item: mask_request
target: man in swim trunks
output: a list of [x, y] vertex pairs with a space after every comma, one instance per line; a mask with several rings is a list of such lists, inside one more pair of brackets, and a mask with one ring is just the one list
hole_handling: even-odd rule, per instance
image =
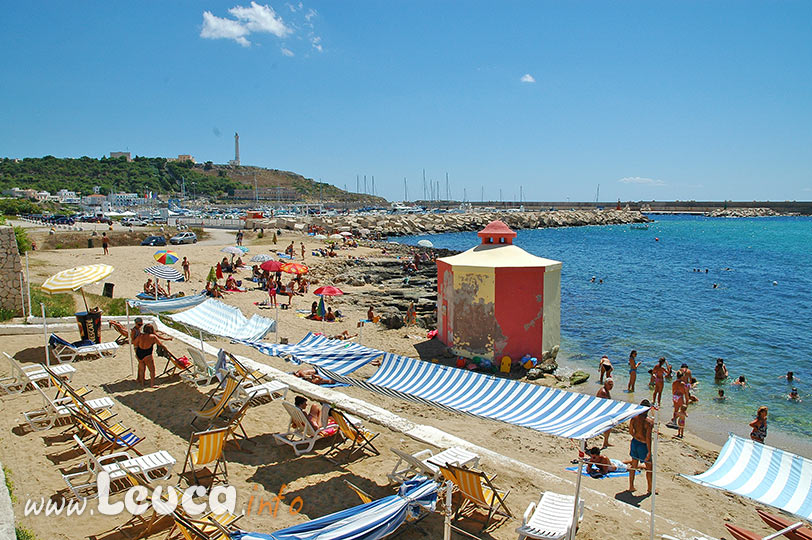
[[[629, 492], [635, 492], [634, 481], [636, 475], [636, 471], [639, 463], [646, 471], [646, 475], [648, 490], [646, 494], [651, 494], [652, 488], [651, 456], [650, 452], [653, 426], [653, 420], [648, 417], [648, 411], [631, 419], [629, 425], [629, 431], [632, 437], [630, 448], [630, 454], [631, 460], [629, 468]], [[652, 406], [648, 400], [642, 400], [640, 405], [646, 407]]]

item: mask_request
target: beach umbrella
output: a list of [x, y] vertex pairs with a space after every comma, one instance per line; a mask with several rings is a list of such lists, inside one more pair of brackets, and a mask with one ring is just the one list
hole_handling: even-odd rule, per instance
[[264, 262], [273, 260], [273, 259], [270, 255], [264, 254], [257, 254], [250, 259], [251, 262], [255, 262], [262, 263]]
[[273, 260], [267, 260], [260, 265], [260, 268], [265, 271], [272, 272], [278, 272], [282, 270], [283, 263], [279, 261]]
[[313, 238], [317, 240], [322, 240], [327, 239], [327, 236], [322, 234], [315, 234]]
[[173, 264], [178, 261], [179, 257], [175, 252], [169, 250], [163, 249], [155, 252], [153, 256], [156, 261], [164, 265]]
[[340, 235], [346, 237], [350, 237], [354, 235], [352, 233], [348, 231], [344, 231], [344, 232], [339, 233]]
[[337, 296], [342, 295], [345, 293], [338, 288], [333, 286], [324, 286], [317, 288], [314, 292], [315, 295], [326, 296]]
[[241, 255], [244, 253], [239, 247], [235, 246], [226, 246], [220, 250], [221, 252], [228, 253], [232, 255]]
[[370, 229], [364, 228], [363, 228], [359, 230], [359, 233], [363, 235], [367, 235], [371, 233]]
[[211, 267], [209, 272], [207, 276], [207, 282], [216, 282], [217, 278], [216, 274], [215, 267]]
[[281, 269], [282, 272], [290, 273], [299, 275], [308, 273], [308, 267], [302, 264], [293, 262], [287, 262], [282, 264]]
[[178, 271], [173, 268], [162, 265], [154, 265], [144, 269], [144, 272], [154, 276], [159, 279], [170, 281], [183, 281], [184, 279], [183, 275]]
[[417, 245], [421, 247], [432, 248], [434, 247], [432, 242], [426, 239], [422, 239], [417, 242]]
[[84, 286], [98, 282], [110, 275], [115, 270], [112, 266], [104, 264], [94, 264], [92, 265], [81, 266], [59, 272], [50, 277], [41, 285], [41, 289], [49, 293], [73, 292], [80, 289], [87, 310], [89, 311], [83, 289]]
[[244, 246], [235, 246], [237, 249], [241, 250], [243, 254], [249, 252], [249, 248]]
[[332, 234], [327, 238], [334, 239], [341, 239], [344, 237], [340, 234], [339, 234], [335, 233], [337, 234]]

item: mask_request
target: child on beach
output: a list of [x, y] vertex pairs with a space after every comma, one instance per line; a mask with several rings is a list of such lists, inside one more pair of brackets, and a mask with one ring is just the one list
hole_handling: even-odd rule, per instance
[[677, 438], [683, 438], [686, 419], [687, 417], [687, 406], [682, 405], [679, 411], [676, 415], [676, 421], [678, 428]]
[[718, 389], [718, 394], [716, 398], [714, 398], [715, 401], [722, 402], [726, 400], [726, 398], [725, 393], [723, 389]]
[[270, 303], [271, 308], [277, 306], [276, 294], [277, 296], [277, 285], [275, 281], [270, 281], [268, 287]]
[[634, 392], [635, 388], [637, 370], [643, 362], [636, 362], [637, 350], [632, 350], [629, 357], [629, 381], [627, 389], [628, 392]]

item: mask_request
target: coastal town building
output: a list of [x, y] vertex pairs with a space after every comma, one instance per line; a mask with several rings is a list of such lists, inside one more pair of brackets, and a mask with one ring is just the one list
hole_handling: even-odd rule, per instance
[[140, 200], [138, 194], [134, 193], [127, 193], [120, 192], [116, 193], [111, 193], [107, 195], [107, 199], [112, 207], [126, 207], [136, 205]]
[[167, 161], [177, 162], [181, 162], [190, 161], [193, 163], [197, 163], [196, 162], [193, 156], [188, 154], [180, 154], [175, 158], [168, 158]]
[[468, 357], [480, 356], [497, 362], [507, 355], [514, 361], [528, 354], [541, 360], [545, 353], [551, 353], [560, 343], [560, 304], [561, 262], [535, 256], [512, 244], [517, 234], [501, 221], [493, 221], [477, 234], [483, 243], [460, 254], [437, 259], [438, 277], [438, 337], [458, 355]]
[[63, 204], [81, 204], [81, 199], [76, 192], [71, 190], [61, 189], [56, 194], [58, 201]]
[[83, 211], [95, 213], [104, 213], [110, 210], [111, 206], [106, 196], [99, 194], [93, 194], [82, 197], [81, 202], [81, 207]]

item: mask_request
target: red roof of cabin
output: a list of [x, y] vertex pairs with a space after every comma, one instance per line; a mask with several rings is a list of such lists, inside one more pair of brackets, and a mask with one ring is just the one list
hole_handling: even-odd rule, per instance
[[[482, 238], [483, 244], [487, 243], [498, 244], [512, 244], [512, 239], [516, 237], [517, 233], [513, 231], [503, 222], [499, 220], [495, 220], [488, 224], [485, 228], [478, 232], [478, 236]], [[499, 242], [498, 238], [505, 238], [504, 242]], [[486, 240], [490, 238], [493, 239], [490, 243]]]

